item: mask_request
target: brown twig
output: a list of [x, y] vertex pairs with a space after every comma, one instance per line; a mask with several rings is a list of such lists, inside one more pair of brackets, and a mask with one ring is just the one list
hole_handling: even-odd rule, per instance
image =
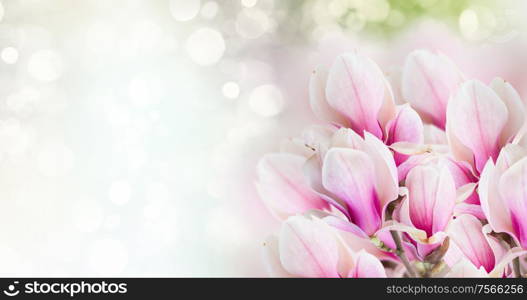
[[411, 277], [417, 277], [417, 274], [407, 257], [403, 248], [400, 236], [398, 232], [394, 230], [390, 230], [391, 235], [395, 243], [396, 247], [395, 252], [405, 267], [410, 278]]

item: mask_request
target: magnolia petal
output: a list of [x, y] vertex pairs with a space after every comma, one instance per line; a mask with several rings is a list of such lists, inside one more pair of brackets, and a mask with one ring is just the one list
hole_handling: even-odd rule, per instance
[[520, 97], [516, 90], [511, 85], [500, 78], [494, 78], [490, 85], [507, 107], [509, 113], [507, 122], [502, 132], [500, 140], [500, 144], [504, 144], [512, 140], [523, 126], [525, 122], [525, 111], [524, 106]]
[[298, 156], [309, 157], [315, 153], [314, 149], [311, 148], [307, 146], [306, 145], [302, 139], [296, 138], [290, 138], [282, 141], [281, 140], [280, 147], [280, 152], [288, 153], [298, 155]]
[[377, 116], [378, 122], [380, 126], [383, 131], [383, 137], [386, 137], [388, 133], [387, 132], [388, 123], [396, 117], [397, 112], [397, 108], [395, 102], [395, 98], [393, 90], [390, 83], [386, 77], [384, 77], [385, 88], [384, 99], [383, 103], [381, 107]]
[[263, 251], [262, 251], [264, 262], [265, 267], [270, 277], [291, 277], [291, 274], [286, 271], [281, 264], [280, 259], [278, 248], [278, 238], [275, 236], [269, 236], [263, 244]]
[[456, 203], [461, 203], [468, 199], [474, 192], [476, 188], [477, 184], [473, 182], [470, 182], [458, 188], [456, 192]]
[[331, 147], [350, 148], [358, 150], [364, 150], [365, 146], [365, 143], [362, 137], [352, 130], [348, 128], [341, 128], [336, 131], [333, 135], [331, 139]]
[[371, 134], [369, 133], [365, 133], [365, 146], [364, 150], [373, 161], [375, 169], [376, 187], [381, 209], [383, 220], [387, 205], [397, 198], [399, 190], [397, 168], [392, 154], [388, 147], [380, 140]]
[[474, 156], [471, 149], [465, 146], [457, 137], [455, 133], [455, 128], [453, 128], [453, 122], [451, 121], [454, 117], [454, 105], [449, 105], [447, 108], [447, 113], [446, 134], [448, 145], [453, 156], [457, 161], [462, 161], [466, 162], [470, 164], [471, 168], [475, 169], [474, 162]]
[[527, 156], [527, 148], [519, 145], [513, 144], [507, 144], [501, 149], [500, 153], [496, 162], [496, 166], [500, 171], [504, 171], [509, 168], [518, 161], [523, 158]]
[[279, 244], [280, 260], [282, 265], [286, 271], [296, 276], [309, 277], [339, 277], [338, 270], [339, 251], [334, 231], [325, 223], [317, 219], [311, 220], [302, 216], [294, 216], [289, 218], [283, 223], [279, 238]]
[[480, 173], [489, 157], [495, 161], [499, 153], [500, 145], [500, 135], [507, 122], [508, 116], [507, 108], [493, 90], [477, 80], [472, 80], [463, 84], [453, 100], [449, 102], [452, 108], [451, 123], [453, 134], [458, 138], [460, 142], [471, 150], [474, 156], [474, 165]]
[[487, 240], [482, 231], [482, 224], [477, 218], [468, 214], [459, 216], [449, 224], [448, 232], [452, 242], [456, 243], [459, 248], [468, 259], [478, 268], [483, 266], [488, 273], [494, 268], [496, 262], [494, 254]]
[[482, 210], [492, 228], [497, 232], [513, 233], [513, 229], [511, 220], [509, 210], [501, 198], [499, 189], [500, 173], [492, 161], [488, 161], [481, 174], [478, 186], [478, 192]]
[[390, 145], [390, 148], [396, 152], [401, 154], [408, 155], [415, 155], [424, 154], [430, 152], [431, 149], [428, 145], [412, 143], [413, 142], [397, 142]]
[[513, 229], [516, 236], [523, 247], [527, 249], [527, 156], [516, 163], [506, 171], [503, 174], [499, 181], [499, 187], [500, 195], [504, 201], [503, 204], [507, 206], [509, 210]]
[[366, 57], [355, 53], [348, 53], [338, 57], [331, 68], [328, 76], [326, 90], [326, 97], [330, 106], [344, 115], [349, 119], [352, 129], [362, 136], [364, 131], [370, 132], [382, 140], [383, 134], [378, 122], [378, 115], [384, 101], [385, 95], [385, 79], [379, 67], [372, 61]]
[[333, 126], [326, 126], [314, 125], [310, 126], [302, 132], [302, 139], [305, 146], [312, 149], [312, 150], [317, 152], [323, 157], [329, 148], [331, 142], [331, 138], [336, 130]]
[[361, 250], [356, 256], [354, 269], [353, 267], [348, 277], [355, 278], [385, 278], [386, 274], [385, 270], [382, 264], [377, 257], [370, 254], [363, 250]]
[[313, 111], [318, 118], [324, 121], [332, 122], [343, 125], [347, 124], [345, 117], [334, 109], [329, 105], [326, 99], [326, 85], [328, 74], [328, 69], [322, 66], [318, 66], [312, 73], [310, 78], [309, 87], [309, 94], [310, 104]]
[[452, 268], [454, 266], [463, 259], [466, 259], [463, 253], [459, 248], [454, 242], [449, 242], [449, 246], [443, 258], [444, 262], [450, 267]]
[[464, 258], [454, 265], [453, 265], [449, 273], [447, 273], [446, 277], [453, 278], [485, 278], [490, 276], [488, 274], [482, 266], [478, 268], [466, 258]]
[[464, 214], [468, 214], [472, 215], [481, 220], [485, 220], [485, 215], [482, 210], [480, 205], [474, 204], [463, 203], [459, 203], [458, 205], [457, 203], [454, 209], [454, 216], [459, 216]]
[[403, 163], [397, 167], [398, 178], [399, 182], [405, 180], [409, 171], [415, 167], [419, 165], [425, 164], [435, 159], [435, 156], [429, 153], [426, 153], [422, 154], [416, 154], [411, 156]]
[[342, 231], [349, 232], [361, 238], [368, 239], [369, 237], [361, 228], [354, 224], [350, 222], [337, 217], [332, 215], [330, 215], [323, 218], [321, 219], [324, 221], [329, 225]]
[[437, 232], [442, 231], [451, 219], [456, 198], [456, 191], [454, 182], [447, 168], [438, 169], [431, 166], [417, 166], [410, 171], [406, 179], [406, 185], [409, 191], [409, 208], [410, 218], [414, 226], [427, 232], [427, 236], [432, 236]]
[[434, 125], [426, 124], [424, 124], [423, 131], [424, 139], [424, 143], [429, 144], [444, 144], [446, 145], [448, 143], [445, 131], [439, 128]]
[[401, 105], [407, 103], [402, 95], [401, 87], [402, 73], [402, 69], [400, 68], [391, 68], [391, 69], [387, 71], [385, 75], [386, 79], [392, 87], [394, 97], [394, 101], [396, 105]]
[[329, 191], [333, 193], [346, 202], [349, 208], [352, 221], [360, 227], [365, 232], [369, 235], [373, 234], [377, 231], [381, 224], [381, 209], [377, 192], [375, 188], [376, 181], [374, 171], [374, 165], [372, 161], [364, 152], [352, 149], [340, 148], [332, 148], [328, 152], [324, 161], [322, 172], [322, 178], [323, 186]]
[[428, 243], [428, 240], [427, 233], [423, 230], [401, 223], [393, 221], [387, 221], [383, 227], [383, 230], [393, 230], [406, 233], [410, 235], [413, 239], [421, 243]]
[[388, 123], [388, 138], [386, 143], [390, 145], [397, 142], [408, 142], [418, 144], [422, 144], [424, 139], [423, 134], [423, 125], [421, 119], [415, 110], [411, 108], [408, 104], [399, 107], [399, 110], [396, 117]]
[[304, 165], [303, 170], [306, 179], [309, 185], [315, 193], [321, 197], [325, 201], [329, 204], [337, 209], [345, 215], [349, 220], [350, 218], [346, 203], [341, 200], [335, 195], [330, 192], [323, 187], [322, 182], [322, 169], [320, 160], [319, 155], [314, 155], [308, 159]]
[[274, 153], [265, 155], [258, 163], [257, 170], [259, 179], [256, 186], [260, 196], [269, 209], [277, 216], [281, 217], [303, 212], [310, 209], [323, 209], [328, 205], [318, 195], [311, 190], [303, 174], [303, 165], [305, 161], [304, 157], [286, 153]]
[[490, 273], [490, 277], [494, 277], [501, 278], [507, 267], [515, 258], [526, 255], [527, 251], [522, 249], [518, 247], [516, 247], [507, 252], [495, 267]]
[[502, 260], [507, 254], [507, 253], [510, 249], [510, 245], [504, 241], [500, 238], [498, 238], [492, 235], [493, 230], [489, 224], [487, 224], [483, 226], [482, 231], [488, 242], [494, 254], [496, 262], [498, 262]]
[[446, 107], [451, 94], [453, 93], [462, 80], [461, 75], [453, 63], [447, 58], [443, 56], [434, 54], [428, 51], [422, 50], [416, 50], [409, 54], [405, 63], [402, 76], [402, 93], [404, 97], [412, 106], [424, 119], [442, 129], [445, 129], [446, 117]]

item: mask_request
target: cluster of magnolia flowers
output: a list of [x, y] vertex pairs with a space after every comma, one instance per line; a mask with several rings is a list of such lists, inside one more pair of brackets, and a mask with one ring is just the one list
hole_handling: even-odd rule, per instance
[[[319, 68], [313, 72], [310, 82], [310, 104], [314, 112], [324, 123], [309, 127], [298, 137], [283, 142], [280, 152], [264, 155], [257, 167], [258, 179], [256, 185], [259, 195], [273, 215], [281, 221], [281, 230], [264, 241], [264, 255], [269, 272], [272, 276], [324, 277], [521, 277], [527, 266], [527, 145], [524, 104], [515, 89], [502, 79], [496, 78], [488, 85], [476, 80], [470, 80], [445, 56], [418, 49], [408, 55], [398, 79], [386, 77], [375, 62], [358, 53], [340, 55], [329, 69]], [[393, 85], [401, 96], [394, 96]]]

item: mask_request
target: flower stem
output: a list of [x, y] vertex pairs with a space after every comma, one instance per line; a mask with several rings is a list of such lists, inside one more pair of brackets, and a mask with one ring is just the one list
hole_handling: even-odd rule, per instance
[[412, 277], [416, 277], [417, 274], [408, 259], [403, 248], [400, 236], [398, 232], [394, 230], [391, 230], [390, 232], [396, 246], [396, 253], [399, 258], [405, 267], [409, 276]]
[[[519, 257], [517, 257], [513, 259], [512, 263], [514, 275], [517, 278], [521, 278], [523, 277], [521, 271], [520, 261]], [[510, 236], [507, 236], [507, 241], [511, 247], [512, 248], [516, 247], [518, 246], [514, 239]]]
[[520, 266], [520, 262], [519, 257], [516, 257], [517, 258], [513, 259], [513, 263], [512, 261], [513, 266], [514, 274], [516, 278], [522, 278], [521, 270]]

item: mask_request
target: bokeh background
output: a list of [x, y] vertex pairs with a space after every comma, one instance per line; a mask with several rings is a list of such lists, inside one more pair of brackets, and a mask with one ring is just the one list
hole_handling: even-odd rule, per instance
[[307, 87], [310, 71], [318, 64], [330, 64], [339, 53], [358, 49], [375, 59], [397, 87], [397, 75], [407, 53], [416, 47], [440, 51], [451, 57], [468, 76], [487, 81], [498, 75], [513, 83], [525, 99], [527, 92], [527, 2], [519, 0], [288, 0], [0, 0], [0, 276], [266, 276], [260, 253], [262, 240], [278, 226], [259, 200], [254, 189], [255, 164], [262, 154], [277, 150], [282, 139], [298, 135], [305, 126], [316, 121], [308, 106]]

